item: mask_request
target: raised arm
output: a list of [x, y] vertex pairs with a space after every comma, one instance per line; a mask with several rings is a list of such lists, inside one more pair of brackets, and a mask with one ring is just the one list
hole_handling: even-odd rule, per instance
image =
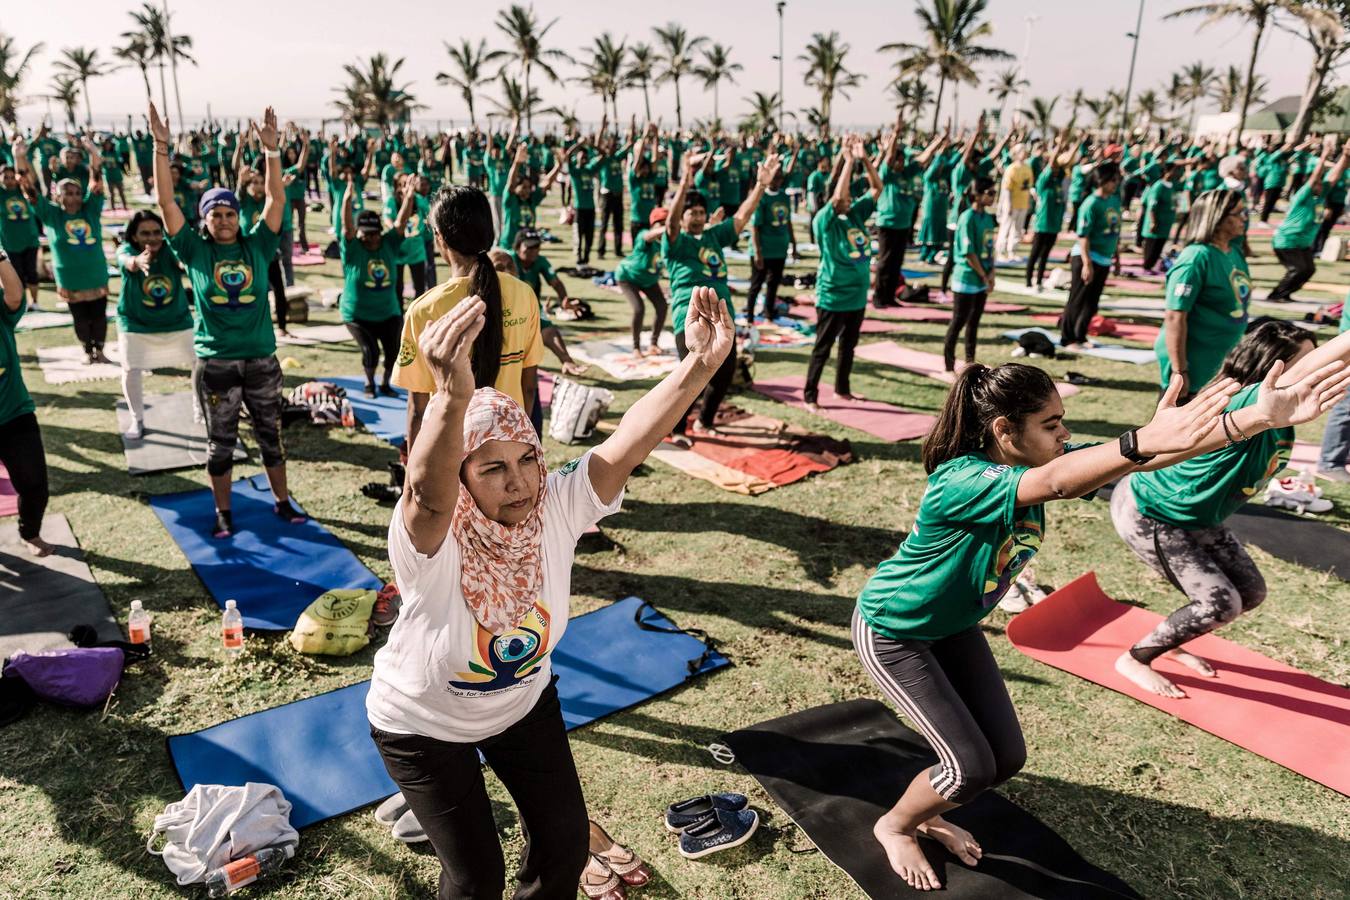
[[342, 206], [340, 213], [343, 234], [346, 239], [355, 238], [357, 234], [352, 209], [354, 202], [354, 176], [349, 173], [345, 178], [345, 188], [341, 202]]
[[265, 161], [265, 179], [266, 199], [263, 211], [263, 220], [269, 230], [275, 233], [280, 233], [287, 206], [281, 171], [277, 118], [273, 108], [269, 106], [265, 110], [262, 124], [258, 129], [259, 140], [262, 145]]
[[561, 153], [555, 151], [555, 161], [554, 165], [545, 175], [538, 188], [545, 192], [549, 191], [553, 186], [562, 172], [564, 159]]
[[840, 151], [839, 158], [836, 162], [838, 172], [830, 202], [838, 216], [847, 213], [851, 201], [850, 190], [853, 168], [856, 161], [850, 145], [846, 142]]
[[710, 155], [687, 152], [683, 160], [684, 166], [664, 226], [665, 234], [670, 241], [674, 241], [680, 235], [682, 227], [682, 217], [687, 195], [692, 188], [696, 173], [705, 167]]
[[19, 309], [25, 301], [23, 283], [12, 263], [4, 254], [0, 251], [0, 295], [3, 299], [4, 307], [11, 313]]
[[88, 188], [88, 195], [98, 194], [103, 192], [102, 156], [95, 142], [86, 136], [81, 143], [90, 157], [90, 182]]
[[869, 185], [870, 191], [874, 200], [879, 199], [883, 186], [880, 175], [872, 159], [867, 155], [861, 138], [855, 138], [854, 156], [864, 166]]
[[512, 163], [509, 169], [506, 184], [507, 193], [513, 189], [520, 174], [522, 166], [526, 161], [528, 154], [526, 146], [522, 143], [517, 147], [512, 159]]
[[186, 223], [185, 216], [175, 201], [169, 155], [171, 137], [167, 120], [161, 120], [153, 102], [148, 109], [149, 127], [154, 144], [153, 175], [157, 202], [163, 222], [166, 236], [171, 237], [177, 234]]
[[404, 192], [398, 212], [392, 227], [400, 234], [404, 233], [415, 208], [417, 195], [415, 178], [410, 176], [404, 180]]

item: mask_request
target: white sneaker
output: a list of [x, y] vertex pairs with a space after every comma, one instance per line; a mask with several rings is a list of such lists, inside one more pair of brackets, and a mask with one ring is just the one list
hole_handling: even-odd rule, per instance
[[129, 441], [136, 441], [141, 440], [144, 434], [144, 426], [142, 420], [138, 419], [133, 419], [129, 428], [123, 432], [123, 437]]
[[1341, 465], [1341, 467], [1325, 470], [1319, 469], [1316, 473], [1316, 477], [1333, 482], [1345, 484], [1350, 482], [1350, 468]]
[[1032, 605], [1020, 584], [1014, 583], [997, 605], [999, 609], [1011, 614], [1016, 614], [1026, 611]]
[[1273, 480], [1267, 486], [1265, 497], [1266, 505], [1271, 507], [1292, 509], [1300, 513], [1325, 513], [1333, 508], [1332, 502], [1320, 497], [1320, 489], [1314, 488], [1310, 491], [1307, 486], [1292, 478]]

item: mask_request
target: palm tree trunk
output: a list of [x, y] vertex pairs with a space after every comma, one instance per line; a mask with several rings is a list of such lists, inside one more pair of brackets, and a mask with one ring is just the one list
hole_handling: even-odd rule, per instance
[[938, 129], [940, 110], [942, 100], [945, 89], [945, 75], [940, 74], [939, 86], [934, 103], [934, 109], [932, 130], [935, 135]]
[[720, 125], [719, 92], [719, 88], [720, 80], [715, 79], [713, 83], [714, 93], [714, 118]]
[[472, 92], [466, 92], [465, 96], [471, 121], [471, 128], [476, 129], [476, 120]]
[[[165, 77], [165, 64], [161, 56], [158, 62], [160, 88], [161, 86], [161, 111], [167, 117], [168, 113], [167, 96]], [[178, 121], [178, 126], [182, 128], [182, 123]]]
[[830, 124], [832, 109], [832, 92], [822, 90], [821, 99], [821, 107], [822, 133], [828, 134], [830, 129]]
[[677, 129], [682, 130], [682, 111], [681, 98], [679, 88], [679, 80], [676, 76], [673, 80], [675, 89], [676, 103]]
[[86, 109], [86, 129], [92, 128], [92, 114], [88, 88], [88, 82], [86, 77], [80, 77], [81, 89], [85, 103]]
[[644, 104], [644, 108], [647, 121], [651, 122], [650, 104], [648, 90], [648, 82], [646, 78], [643, 78], [641, 83], [643, 92]]
[[1236, 138], [1240, 143], [1242, 132], [1244, 128], [1253, 89], [1254, 70], [1257, 62], [1259, 47], [1266, 25], [1266, 19], [1262, 17], [1256, 21], [1257, 28], [1251, 51], [1243, 90], [1240, 114], [1236, 129]]
[[525, 107], [526, 131], [529, 134], [532, 130], [532, 105], [529, 101], [531, 96], [530, 89], [530, 78], [531, 66], [527, 61], [524, 65], [524, 94], [522, 98], [522, 103]]
[[153, 97], [151, 87], [148, 78], [148, 67], [141, 64], [140, 69], [143, 79], [143, 81], [147, 96], [147, 105], [153, 101]]
[[1314, 60], [1313, 67], [1309, 74], [1296, 119], [1291, 127], [1295, 142], [1302, 141], [1311, 127], [1313, 105], [1321, 91], [1331, 65], [1328, 52], [1324, 50], [1318, 53]]

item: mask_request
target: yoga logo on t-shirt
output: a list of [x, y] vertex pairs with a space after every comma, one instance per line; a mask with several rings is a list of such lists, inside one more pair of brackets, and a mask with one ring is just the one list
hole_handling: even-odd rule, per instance
[[19, 198], [9, 198], [6, 202], [6, 216], [9, 221], [25, 221], [28, 217], [28, 207], [27, 202]]
[[1241, 493], [1246, 497], [1251, 497], [1261, 491], [1265, 486], [1285, 465], [1285, 461], [1278, 449], [1271, 457], [1265, 470], [1256, 483], [1250, 486], [1241, 488]]
[[416, 342], [410, 338], [405, 337], [401, 342], [397, 362], [400, 367], [405, 367], [411, 364], [416, 357], [417, 353]]
[[1016, 521], [1012, 532], [992, 559], [990, 570], [986, 578], [982, 600], [983, 607], [987, 609], [998, 603], [1008, 591], [1020, 573], [1039, 550], [1042, 538], [1042, 524], [1029, 518]]
[[1113, 207], [1106, 209], [1104, 216], [1105, 221], [1104, 234], [1111, 235], [1119, 234], [1120, 228], [1120, 211]]
[[253, 303], [255, 299], [252, 295], [244, 296], [251, 289], [253, 282], [253, 270], [247, 263], [237, 260], [217, 260], [213, 268], [213, 286], [220, 294], [213, 293], [210, 297], [211, 303], [232, 308], [236, 308]]
[[512, 689], [525, 683], [541, 666], [548, 653], [550, 616], [541, 599], [514, 630], [495, 636], [475, 621], [475, 635], [473, 651], [468, 662], [469, 672], [457, 672], [458, 679], [447, 682], [447, 691], [461, 695], [476, 695]]
[[148, 307], [155, 308], [163, 307], [172, 299], [173, 291], [173, 281], [168, 277], [161, 274], [148, 275], [144, 280], [142, 288], [143, 296], [143, 304]]
[[96, 242], [93, 237], [92, 229], [88, 221], [82, 218], [72, 218], [65, 221], [66, 242], [71, 245], [82, 246], [93, 246]]
[[365, 287], [378, 290], [387, 286], [390, 275], [389, 267], [384, 260], [379, 258], [372, 258], [367, 262]]
[[411, 214], [405, 225], [404, 234], [405, 238], [409, 238], [419, 236], [421, 229], [421, 220], [418, 213], [414, 211]]
[[773, 227], [784, 227], [788, 225], [790, 220], [789, 206], [785, 203], [773, 203], [770, 208], [770, 225]]
[[847, 230], [846, 240], [849, 246], [848, 256], [852, 259], [858, 259], [865, 255], [870, 243], [867, 233], [861, 228], [850, 226]]
[[723, 260], [719, 253], [716, 249], [704, 246], [699, 249], [699, 259], [706, 268], [708, 277], [715, 278], [719, 277], [719, 272], [723, 264]]
[[1237, 305], [1229, 314], [1234, 318], [1241, 318], [1246, 315], [1251, 294], [1252, 286], [1250, 278], [1247, 273], [1235, 267], [1230, 274], [1230, 282]]

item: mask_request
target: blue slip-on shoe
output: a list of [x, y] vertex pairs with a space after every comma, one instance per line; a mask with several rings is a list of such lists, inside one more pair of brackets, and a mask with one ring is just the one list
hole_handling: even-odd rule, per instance
[[665, 824], [668, 831], [679, 833], [695, 823], [710, 817], [715, 810], [719, 809], [731, 812], [743, 811], [748, 805], [748, 798], [740, 794], [727, 792], [688, 799], [668, 806], [665, 815]]
[[698, 859], [714, 853], [744, 844], [756, 832], [759, 822], [758, 814], [753, 810], [730, 811], [717, 809], [710, 816], [686, 829], [680, 836], [679, 851], [685, 858]]

